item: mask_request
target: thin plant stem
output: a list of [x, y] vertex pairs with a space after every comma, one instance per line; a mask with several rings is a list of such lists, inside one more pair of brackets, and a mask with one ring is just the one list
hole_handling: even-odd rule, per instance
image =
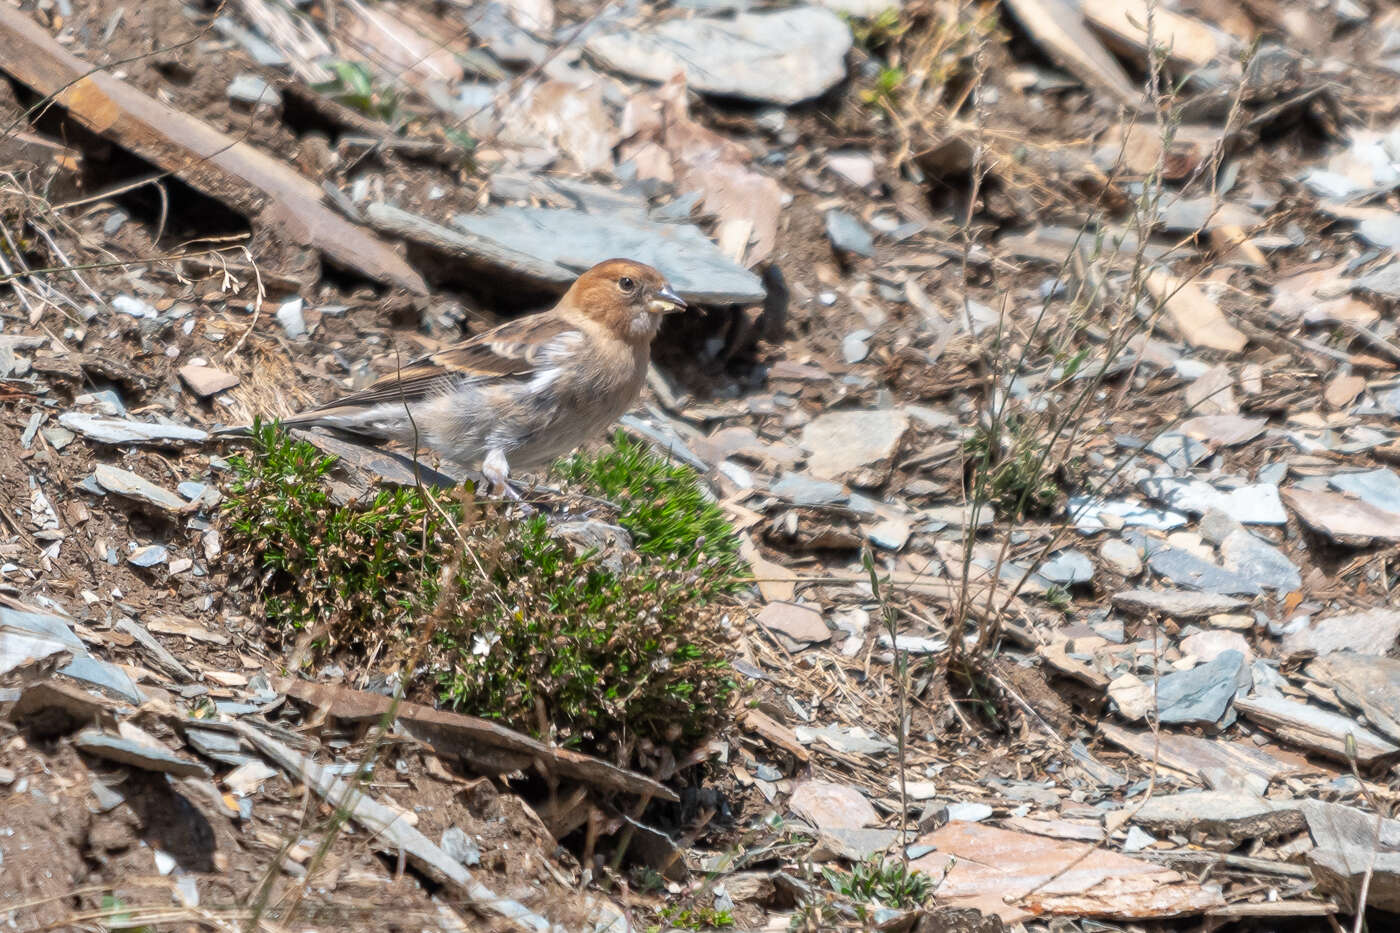
[[906, 784], [907, 760], [907, 656], [901, 650], [898, 639], [898, 614], [884, 596], [884, 590], [877, 574], [872, 552], [868, 545], [863, 549], [863, 561], [875, 599], [879, 607], [885, 629], [889, 636], [894, 658], [895, 688], [897, 720], [896, 729], [900, 802], [899, 814], [900, 846], [901, 862], [907, 871], [908, 862], [907, 831], [908, 800]]

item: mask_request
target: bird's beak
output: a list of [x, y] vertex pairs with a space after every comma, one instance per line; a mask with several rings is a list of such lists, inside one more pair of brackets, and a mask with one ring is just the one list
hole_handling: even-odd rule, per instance
[[687, 307], [686, 302], [678, 296], [668, 283], [657, 291], [649, 303], [649, 309], [655, 313], [666, 314], [684, 311]]

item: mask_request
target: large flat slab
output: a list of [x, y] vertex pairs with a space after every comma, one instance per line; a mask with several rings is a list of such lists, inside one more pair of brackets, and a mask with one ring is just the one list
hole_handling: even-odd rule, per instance
[[767, 292], [756, 275], [727, 258], [707, 236], [693, 225], [661, 223], [621, 214], [599, 215], [580, 210], [524, 207], [507, 207], [476, 214], [458, 214], [453, 220], [454, 228], [531, 260], [528, 266], [514, 267], [499, 260], [500, 250], [489, 252], [477, 246], [475, 257], [522, 275], [535, 275], [535, 268], [557, 267], [568, 281], [581, 272], [606, 259], [624, 257], [659, 268], [684, 299], [701, 304], [752, 303], [762, 301]]

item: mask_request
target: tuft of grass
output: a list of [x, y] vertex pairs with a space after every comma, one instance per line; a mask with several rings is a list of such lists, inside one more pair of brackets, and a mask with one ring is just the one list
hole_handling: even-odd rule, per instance
[[854, 44], [869, 53], [878, 52], [895, 43], [911, 28], [912, 23], [903, 18], [898, 5], [893, 5], [869, 18], [847, 15], [843, 16], [851, 30]]
[[287, 633], [304, 630], [318, 633], [321, 648], [383, 655], [408, 646], [435, 605], [458, 534], [468, 556], [457, 573], [458, 598], [436, 627], [417, 683], [454, 708], [601, 753], [625, 754], [638, 738], [667, 743], [696, 738], [716, 726], [734, 686], [721, 647], [713, 636], [721, 596], [735, 587], [741, 567], [732, 530], [703, 494], [693, 473], [630, 447], [570, 460], [569, 468], [593, 496], [620, 498], [619, 522], [640, 542], [637, 566], [616, 573], [556, 536], [544, 516], [512, 521], [495, 514], [465, 516], [453, 494], [424, 488], [385, 489], [368, 501], [337, 505], [327, 483], [335, 461], [304, 441], [291, 440], [274, 425], [255, 425], [253, 449], [231, 461], [234, 475], [225, 499], [226, 539], [234, 574], [263, 598], [268, 624]]
[[899, 102], [901, 88], [905, 83], [907, 77], [902, 68], [890, 66], [882, 67], [871, 86], [861, 91], [860, 95], [863, 102], [870, 106], [896, 108]]
[[994, 502], [1014, 519], [1045, 512], [1055, 506], [1063, 493], [1054, 478], [1054, 466], [1044, 454], [1046, 439], [1032, 421], [1012, 413], [1004, 413], [990, 425], [980, 423], [964, 442], [963, 449], [975, 471], [974, 495], [985, 501]]
[[393, 124], [399, 112], [401, 96], [397, 91], [380, 83], [372, 69], [362, 62], [337, 60], [327, 63], [334, 77], [330, 80], [315, 86], [315, 90], [369, 117]]
[[739, 554], [739, 541], [718, 505], [707, 495], [694, 471], [684, 465], [666, 462], [655, 456], [644, 444], [632, 440], [620, 431], [613, 436], [611, 448], [597, 455], [578, 454], [557, 463], [554, 471], [559, 477], [619, 506], [618, 522], [632, 534], [638, 554], [690, 568], [705, 567], [719, 589], [731, 590], [743, 585], [749, 570]]
[[1051, 584], [1044, 593], [1044, 600], [1050, 607], [1062, 613], [1068, 613], [1073, 607], [1072, 597], [1068, 589], [1060, 584]]
[[[695, 906], [669, 905], [661, 908], [659, 915], [666, 929], [694, 930], [729, 929], [735, 927], [735, 921], [730, 911]], [[662, 926], [653, 926], [651, 930], [661, 930]]]
[[887, 861], [883, 856], [876, 856], [864, 862], [854, 864], [849, 874], [839, 872], [829, 868], [823, 868], [823, 875], [836, 893], [859, 905], [874, 904], [897, 909], [910, 909], [921, 906], [933, 895], [936, 885], [931, 877], [917, 870], [911, 871], [907, 865], [898, 860]]

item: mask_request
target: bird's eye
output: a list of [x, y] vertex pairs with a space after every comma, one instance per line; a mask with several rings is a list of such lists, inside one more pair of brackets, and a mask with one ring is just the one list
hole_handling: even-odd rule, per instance
[[622, 291], [630, 293], [634, 291], [636, 287], [636, 283], [631, 277], [623, 276], [617, 281]]

